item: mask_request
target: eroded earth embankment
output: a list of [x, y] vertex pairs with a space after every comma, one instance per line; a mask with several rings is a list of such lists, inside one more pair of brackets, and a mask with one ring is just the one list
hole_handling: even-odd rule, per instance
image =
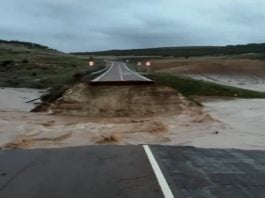
[[149, 116], [160, 115], [164, 113], [175, 113], [183, 109], [183, 105], [187, 105], [188, 101], [173, 89], [165, 86], [146, 85], [138, 86], [91, 86], [84, 84], [78, 84], [67, 90], [64, 95], [48, 107], [49, 111], [58, 114], [95, 117], [124, 117]]

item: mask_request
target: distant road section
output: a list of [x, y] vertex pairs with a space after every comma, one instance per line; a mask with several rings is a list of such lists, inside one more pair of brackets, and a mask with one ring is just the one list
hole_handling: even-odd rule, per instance
[[153, 82], [153, 81], [149, 79], [130, 69], [125, 63], [119, 62], [111, 62], [111, 64], [108, 70], [104, 73], [90, 82], [95, 83], [107, 83], [116, 82], [120, 83], [125, 82], [125, 83], [132, 82], [149, 83]]

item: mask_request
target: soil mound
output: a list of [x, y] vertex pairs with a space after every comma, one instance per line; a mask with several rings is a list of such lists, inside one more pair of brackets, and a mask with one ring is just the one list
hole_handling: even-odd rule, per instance
[[84, 84], [78, 84], [67, 90], [64, 95], [48, 107], [50, 112], [59, 114], [79, 116], [91, 116], [95, 117], [104, 116], [108, 117], [113, 116], [119, 117], [130, 116], [145, 116], [160, 115], [164, 113], [173, 113], [182, 110], [183, 105], [187, 103], [185, 99], [173, 89], [165, 86], [146, 85], [140, 86], [91, 86]]

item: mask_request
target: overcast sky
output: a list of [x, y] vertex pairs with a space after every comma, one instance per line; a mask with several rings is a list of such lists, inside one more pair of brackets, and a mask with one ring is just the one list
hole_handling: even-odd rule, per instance
[[29, 41], [38, 43], [67, 52], [80, 51], [92, 51], [114, 49], [143, 48], [166, 46], [210, 45], [240, 44], [258, 42], [265, 42], [265, 0], [5, 0], [0, 0], [0, 39]]

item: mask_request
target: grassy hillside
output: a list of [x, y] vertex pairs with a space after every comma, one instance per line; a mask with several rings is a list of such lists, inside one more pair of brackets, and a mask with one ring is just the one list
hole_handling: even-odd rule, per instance
[[[25, 42], [11, 41], [4, 41], [0, 40], [0, 87], [19, 87], [42, 88], [46, 88], [61, 85], [73, 80], [72, 75], [79, 71], [87, 68], [88, 62], [90, 60], [90, 56], [82, 56], [72, 55], [60, 52], [38, 44], [29, 43]], [[105, 64], [100, 60], [96, 60], [97, 66]]]
[[230, 55], [234, 55], [250, 53], [262, 53], [261, 58], [265, 58], [265, 43], [261, 44], [255, 44], [239, 45], [219, 46], [208, 46], [186, 47], [173, 47], [155, 48], [143, 49], [121, 50], [116, 50], [96, 52], [85, 52], [75, 53], [73, 54], [84, 55], [101, 55], [122, 56], [127, 56], [131, 55], [140, 56], [166, 56], [185, 57], [187, 58], [193, 56], [207, 56]]

